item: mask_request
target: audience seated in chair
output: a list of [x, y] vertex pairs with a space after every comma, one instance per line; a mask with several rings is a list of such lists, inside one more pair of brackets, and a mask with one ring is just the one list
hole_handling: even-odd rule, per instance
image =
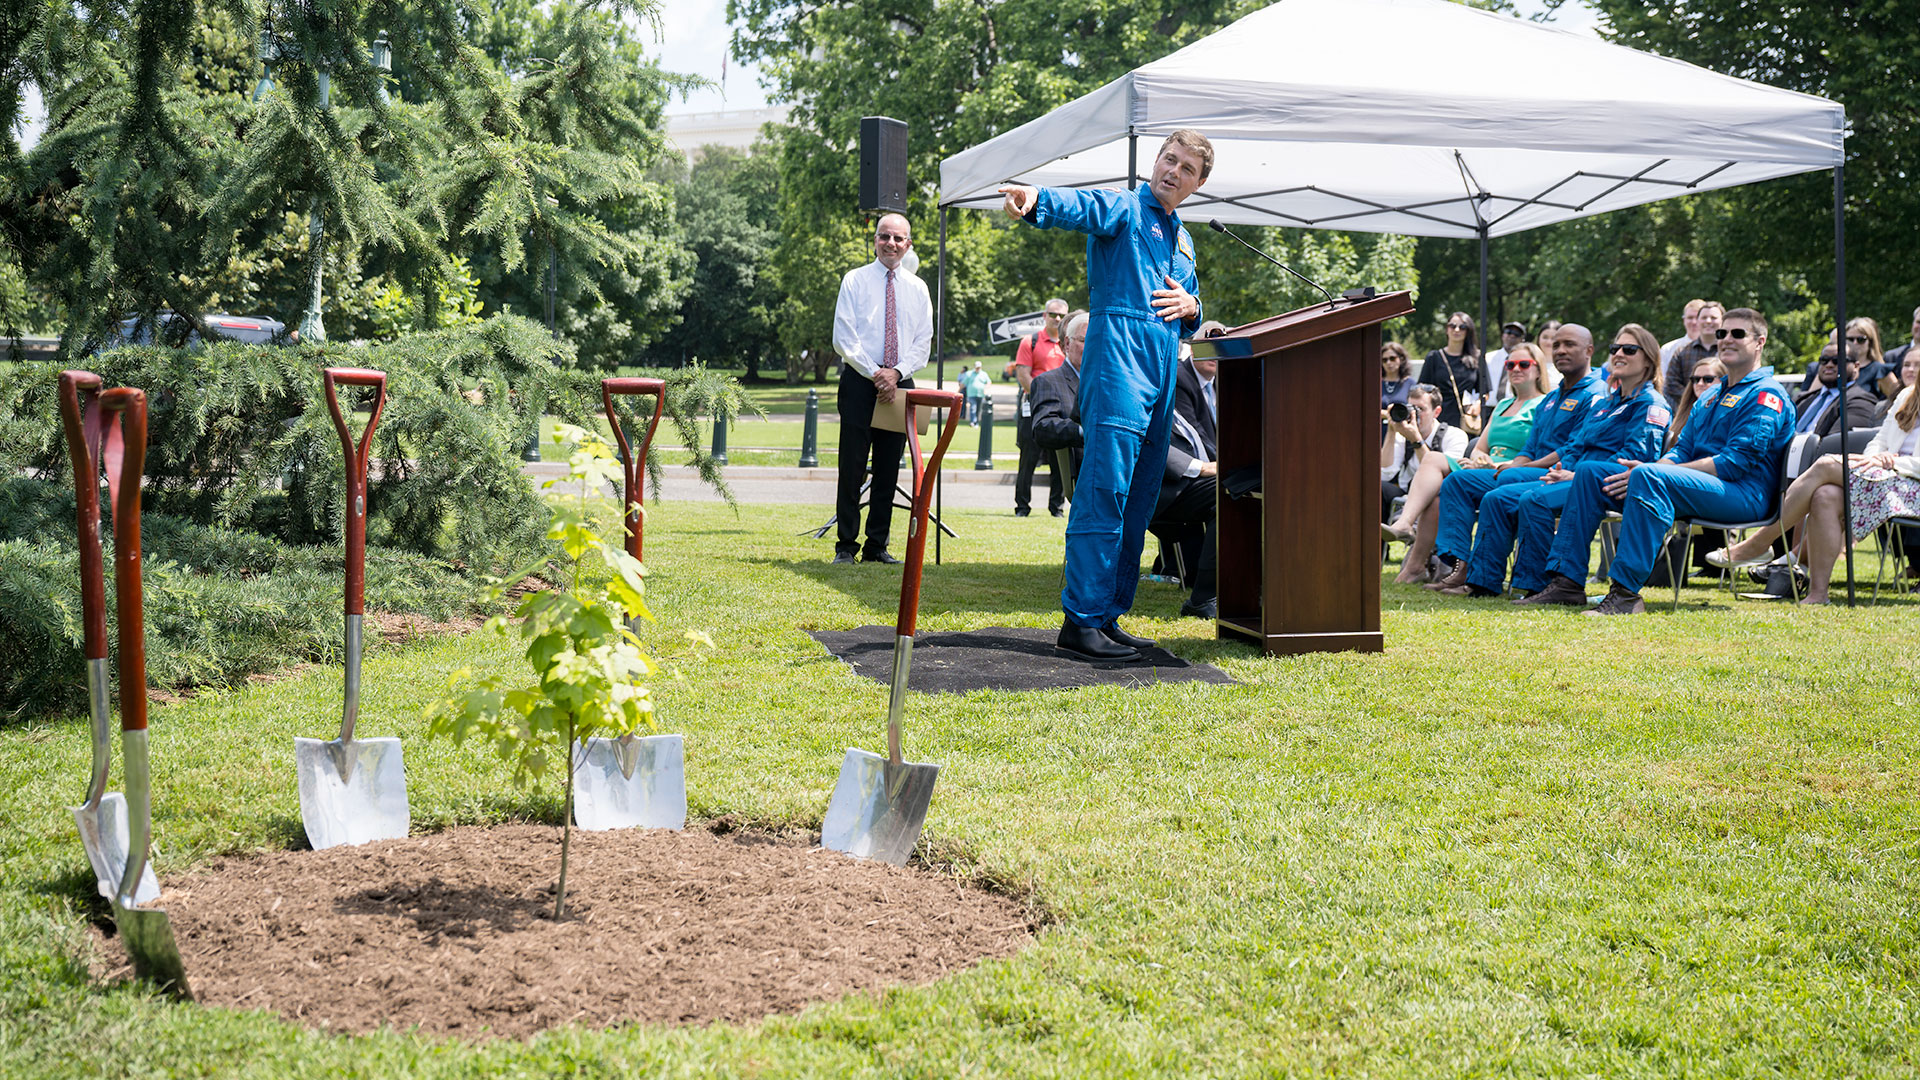
[[1425, 583], [1438, 529], [1438, 515], [1430, 512], [1446, 477], [1457, 468], [1489, 469], [1516, 458], [1531, 435], [1537, 405], [1552, 388], [1557, 375], [1546, 363], [1544, 355], [1531, 343], [1520, 342], [1510, 349], [1502, 362], [1506, 380], [1515, 393], [1492, 410], [1488, 426], [1465, 454], [1426, 453], [1404, 491], [1405, 502], [1398, 516], [1382, 525], [1382, 541], [1399, 540], [1410, 544], [1396, 581], [1403, 584]]
[[[1381, 518], [1388, 518], [1394, 500], [1405, 497], [1410, 505], [1417, 499], [1429, 506], [1441, 480], [1468, 449], [1467, 433], [1438, 419], [1439, 392], [1429, 384], [1419, 384], [1408, 394], [1406, 419], [1388, 419], [1381, 450]], [[1403, 580], [1424, 565], [1426, 556], [1410, 552], [1402, 574]], [[1410, 524], [1406, 526], [1409, 536], [1413, 530]]]
[[1569, 497], [1574, 469], [1583, 461], [1616, 461], [1623, 457], [1642, 459], [1657, 455], [1670, 419], [1665, 397], [1654, 383], [1659, 369], [1659, 344], [1651, 332], [1636, 323], [1620, 328], [1608, 350], [1608, 393], [1568, 441], [1534, 463], [1546, 472], [1536, 480], [1499, 484], [1480, 501], [1477, 533], [1469, 560], [1471, 569], [1464, 585], [1447, 590], [1448, 594], [1489, 597], [1502, 594], [1508, 558], [1518, 538], [1520, 551], [1514, 561], [1513, 588], [1529, 596], [1545, 586], [1546, 561], [1557, 517]]
[[1583, 325], [1568, 323], [1559, 327], [1554, 336], [1553, 361], [1562, 383], [1536, 407], [1533, 429], [1519, 456], [1490, 470], [1456, 470], [1442, 484], [1438, 503], [1439, 525], [1436, 547], [1438, 556], [1451, 567], [1446, 575], [1426, 587], [1437, 590], [1456, 589], [1467, 584], [1475, 522], [1482, 499], [1498, 485], [1537, 481], [1547, 473], [1539, 461], [1558, 461], [1558, 451], [1572, 441], [1596, 403], [1605, 396], [1604, 377], [1591, 369], [1593, 346], [1592, 335]]
[[1549, 581], [1541, 602], [1582, 603], [1592, 542], [1605, 512], [1617, 509], [1622, 515], [1620, 542], [1609, 570], [1611, 585], [1606, 598], [1588, 614], [1613, 615], [1645, 611], [1640, 594], [1662, 542], [1678, 517], [1698, 517], [1721, 521], [1757, 520], [1770, 510], [1779, 490], [1781, 454], [1791, 439], [1795, 421], [1784, 390], [1761, 361], [1768, 325], [1758, 311], [1742, 308], [1727, 312], [1715, 333], [1725, 377], [1719, 386], [1701, 395], [1675, 445], [1657, 461], [1582, 462], [1577, 468], [1548, 561]]
[[[1844, 545], [1842, 467], [1839, 455], [1824, 456], [1791, 483], [1783, 499], [1779, 523], [1757, 531], [1740, 542], [1709, 555], [1709, 561], [1721, 566], [1744, 566], [1766, 561], [1772, 541], [1785, 529], [1803, 526], [1809, 587], [1803, 604], [1827, 604], [1832, 571]], [[1910, 388], [1901, 390], [1890, 413], [1860, 456], [1851, 459], [1851, 530], [1856, 543], [1894, 517], [1920, 516], [1920, 395]]]

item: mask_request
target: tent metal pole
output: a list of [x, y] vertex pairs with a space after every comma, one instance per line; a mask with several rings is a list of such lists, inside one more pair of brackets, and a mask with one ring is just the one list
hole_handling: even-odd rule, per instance
[[[1483, 357], [1486, 353], [1488, 344], [1491, 340], [1488, 321], [1489, 295], [1489, 242], [1488, 227], [1483, 220], [1479, 225], [1479, 320], [1478, 343]], [[1482, 388], [1483, 403], [1491, 393], [1491, 388]], [[1487, 409], [1487, 405], [1483, 404], [1482, 408]]]
[[[946, 316], [947, 240], [948, 208], [944, 205], [939, 208], [939, 260], [936, 281], [935, 343], [937, 388], [944, 389], [945, 332]], [[936, 476], [935, 491], [935, 520], [943, 520], [943, 473]], [[935, 564], [940, 566], [942, 529], [935, 528]]]
[[1130, 130], [1128, 137], [1128, 190], [1135, 190], [1137, 186], [1137, 135]]
[[1851, 469], [1848, 454], [1848, 420], [1846, 406], [1846, 395], [1850, 385], [1844, 376], [1847, 352], [1846, 329], [1847, 322], [1844, 229], [1844, 134], [1842, 140], [1842, 161], [1834, 166], [1835, 305], [1837, 355], [1841, 373], [1839, 407], [1839, 427], [1841, 447], [1842, 502], [1841, 527], [1844, 542], [1847, 577], [1847, 601], [1849, 608], [1855, 605], [1854, 550], [1851, 525]]

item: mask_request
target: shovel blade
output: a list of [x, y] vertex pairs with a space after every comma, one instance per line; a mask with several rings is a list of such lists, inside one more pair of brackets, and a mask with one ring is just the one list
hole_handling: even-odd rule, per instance
[[[357, 739], [347, 742], [296, 738], [296, 761], [302, 818], [310, 845], [315, 850], [387, 839], [400, 839], [408, 836], [410, 815], [400, 740], [394, 737]], [[352, 759], [348, 778], [343, 781], [335, 760], [345, 751]]]
[[[82, 841], [95, 876], [98, 894], [109, 901], [114, 899], [127, 868], [129, 840], [127, 810], [124, 797], [118, 792], [103, 793], [98, 808], [80, 806], [72, 808]], [[149, 903], [159, 897], [159, 887], [152, 868], [149, 864], [144, 868], [134, 895], [136, 904]]]
[[163, 909], [122, 907], [116, 900], [115, 907], [116, 924], [138, 977], [151, 982], [177, 997], [190, 1000], [192, 995], [167, 912]]
[[914, 849], [923, 828], [940, 765], [907, 762], [895, 767], [883, 756], [849, 747], [822, 826], [822, 847], [856, 856], [904, 866]]
[[683, 737], [677, 733], [630, 739], [623, 748], [620, 740], [597, 737], [589, 739], [583, 751], [576, 747], [574, 818], [577, 825], [586, 830], [604, 830], [634, 827], [680, 829], [685, 825], [687, 807], [684, 771]]

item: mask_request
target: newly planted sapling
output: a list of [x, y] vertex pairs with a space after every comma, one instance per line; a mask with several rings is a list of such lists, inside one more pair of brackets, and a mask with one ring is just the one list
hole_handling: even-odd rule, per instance
[[[451, 736], [457, 743], [476, 735], [490, 742], [501, 757], [514, 765], [514, 784], [525, 788], [558, 762], [565, 773], [562, 857], [553, 917], [564, 918], [574, 792], [573, 748], [595, 735], [613, 738], [655, 728], [651, 694], [641, 680], [659, 669], [627, 626], [628, 617], [651, 619], [643, 599], [643, 566], [618, 546], [604, 543], [594, 509], [605, 504], [588, 496], [621, 477], [613, 450], [597, 433], [562, 423], [551, 434], [557, 444], [573, 443], [568, 475], [544, 484], [578, 484], [578, 500], [552, 500], [548, 538], [557, 541], [566, 558], [561, 589], [528, 593], [511, 615], [494, 616], [484, 629], [522, 637], [535, 682], [512, 688], [499, 675], [473, 680], [471, 668], [460, 669], [448, 682], [449, 695], [427, 707], [431, 734]], [[520, 574], [494, 585], [496, 596]]]

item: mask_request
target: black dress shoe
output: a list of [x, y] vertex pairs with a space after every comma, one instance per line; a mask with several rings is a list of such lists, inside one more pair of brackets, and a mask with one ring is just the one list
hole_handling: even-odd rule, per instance
[[1014, 516], [1023, 518], [1030, 516], [1030, 508], [1016, 507], [1014, 511]]
[[1051, 516], [1058, 518], [1067, 516], [1065, 510], [1061, 508], [1052, 508], [1050, 511]]
[[1101, 631], [1109, 640], [1136, 650], [1143, 650], [1153, 648], [1158, 644], [1155, 640], [1131, 634], [1123, 630], [1115, 623], [1102, 628]]
[[862, 562], [886, 564], [899, 564], [901, 560], [893, 556], [888, 552], [883, 550], [877, 553], [867, 554], [862, 557]]
[[850, 552], [837, 552], [832, 559], [832, 563], [838, 565], [842, 564], [849, 565], [854, 564], [856, 560], [854, 553]]
[[1190, 598], [1182, 604], [1179, 613], [1182, 617], [1190, 617], [1214, 620], [1218, 618], [1217, 599], [1210, 599], [1199, 601]]
[[1090, 661], [1128, 661], [1138, 657], [1138, 650], [1112, 640], [1098, 629], [1079, 626], [1068, 622], [1063, 624], [1056, 642], [1056, 653]]
[[1587, 597], [1583, 585], [1561, 574], [1550, 574], [1548, 584], [1542, 589], [1513, 602], [1518, 605], [1533, 606], [1557, 606], [1586, 607]]

